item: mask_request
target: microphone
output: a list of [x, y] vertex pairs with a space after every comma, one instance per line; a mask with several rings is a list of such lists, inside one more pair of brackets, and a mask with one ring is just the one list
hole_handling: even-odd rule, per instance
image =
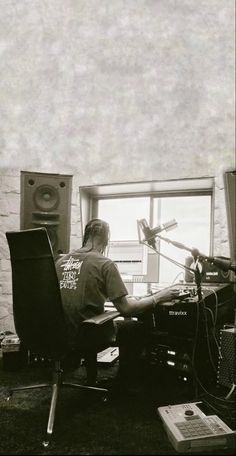
[[228, 258], [224, 257], [207, 257], [206, 261], [214, 264], [215, 266], [224, 271], [227, 272], [230, 270], [236, 273], [236, 264], [231, 262], [232, 261]]
[[223, 271], [227, 272], [230, 270], [236, 273], [236, 263], [234, 263], [228, 258], [220, 256], [218, 257], [209, 257], [201, 253], [196, 249], [195, 248], [192, 250], [192, 254], [195, 259], [198, 257], [199, 259], [210, 263], [215, 265], [215, 266]]
[[144, 235], [145, 241], [147, 241], [149, 245], [155, 248], [155, 236], [159, 233], [163, 231], [163, 230], [168, 231], [177, 227], [177, 223], [175, 219], [173, 219], [170, 221], [157, 226], [154, 228], [150, 228], [146, 220], [147, 219], [141, 219], [137, 221], [139, 226], [141, 226], [142, 231]]

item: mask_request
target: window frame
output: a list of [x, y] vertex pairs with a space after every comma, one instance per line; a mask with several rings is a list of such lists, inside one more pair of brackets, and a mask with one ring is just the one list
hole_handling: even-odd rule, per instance
[[84, 186], [79, 187], [80, 195], [81, 227], [83, 233], [85, 226], [90, 219], [98, 217], [98, 200], [127, 198], [150, 197], [150, 214], [148, 222], [151, 227], [153, 226], [153, 220], [154, 210], [153, 212], [154, 199], [159, 198], [189, 196], [205, 196], [211, 196], [210, 232], [210, 255], [213, 255], [214, 229], [214, 200], [215, 196], [214, 187], [214, 177], [201, 177], [203, 178], [185, 179], [177, 179], [160, 181], [131, 182], [127, 183]]

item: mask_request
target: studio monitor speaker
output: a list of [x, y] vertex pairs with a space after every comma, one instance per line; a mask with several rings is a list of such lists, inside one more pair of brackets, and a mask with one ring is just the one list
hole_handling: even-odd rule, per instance
[[47, 229], [52, 246], [55, 255], [68, 252], [70, 242], [70, 224], [71, 204], [72, 176], [68, 175], [51, 174], [21, 171], [21, 229], [26, 229], [44, 227]]
[[234, 261], [236, 260], [236, 231], [235, 227], [236, 223], [236, 215], [235, 217], [236, 209], [235, 205], [236, 201], [236, 171], [229, 171], [224, 173], [225, 195], [225, 199], [227, 212], [228, 230], [229, 237], [230, 251], [231, 260]]

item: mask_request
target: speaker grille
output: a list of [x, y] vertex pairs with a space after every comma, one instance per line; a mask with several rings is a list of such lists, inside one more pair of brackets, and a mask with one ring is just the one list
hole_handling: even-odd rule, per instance
[[218, 380], [217, 378], [219, 384], [229, 388], [236, 382], [236, 359], [235, 355], [236, 355], [235, 351], [236, 345], [236, 328], [227, 329], [221, 330], [220, 351], [220, 355], [218, 365]]
[[23, 171], [21, 173], [21, 229], [44, 227], [47, 229], [54, 253], [55, 254], [65, 253], [69, 251], [70, 225], [71, 199], [72, 176], [66, 175], [39, 173], [34, 173]]

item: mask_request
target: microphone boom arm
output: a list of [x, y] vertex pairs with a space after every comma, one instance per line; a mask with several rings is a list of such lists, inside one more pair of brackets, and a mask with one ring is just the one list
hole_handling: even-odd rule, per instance
[[182, 249], [188, 251], [192, 253], [193, 251], [194, 250], [190, 248], [179, 242], [178, 242], [171, 240], [168, 238], [158, 235], [156, 235], [160, 240], [164, 240], [166, 242], [171, 244], [180, 249]]
[[180, 249], [183, 249], [190, 252], [196, 261], [197, 257], [199, 261], [204, 261], [213, 264], [220, 269], [227, 272], [230, 270], [234, 272], [236, 272], [236, 264], [232, 263], [229, 258], [223, 257], [211, 257], [201, 253], [196, 249], [190, 248], [178, 242], [170, 240], [169, 238], [166, 238], [157, 234], [156, 237], [160, 238], [159, 239], [171, 244]]
[[158, 254], [169, 261], [178, 266], [182, 268], [191, 272], [195, 273], [195, 269], [192, 268], [182, 264], [182, 263], [177, 262], [177, 261], [172, 259], [159, 251], [155, 248], [149, 244], [148, 243], [147, 241], [141, 241], [139, 242], [145, 245], [153, 250]]

